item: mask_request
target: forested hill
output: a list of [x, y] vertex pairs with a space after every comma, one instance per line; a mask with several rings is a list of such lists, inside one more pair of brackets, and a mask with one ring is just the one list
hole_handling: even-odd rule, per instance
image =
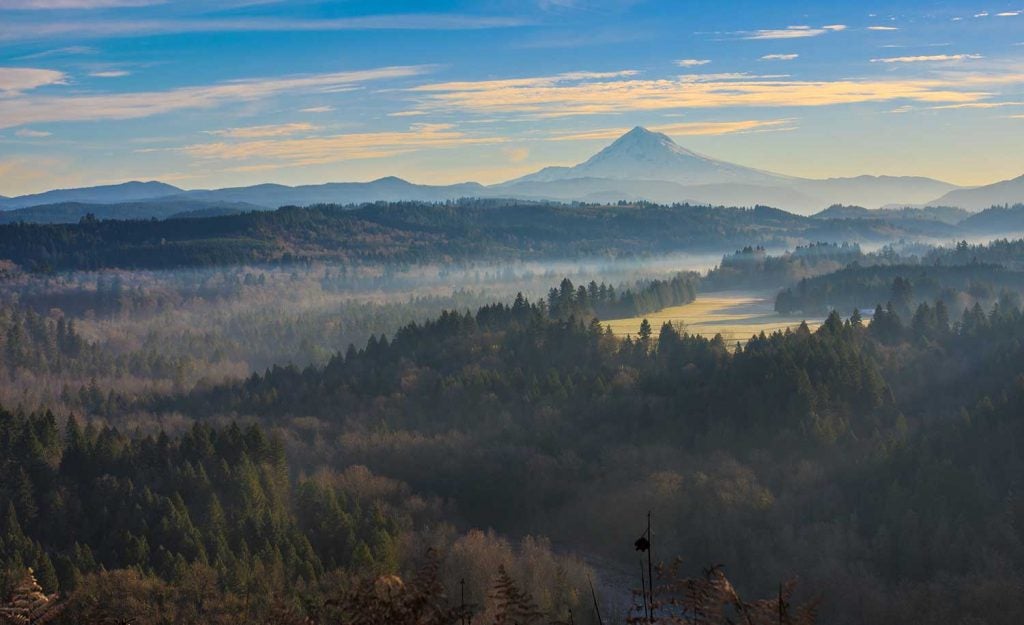
[[[724, 556], [742, 575], [741, 583], [767, 589], [782, 571], [797, 571], [829, 600], [826, 623], [937, 622], [902, 618], [937, 610], [953, 620], [971, 614], [982, 622], [1009, 623], [989, 593], [1015, 593], [1024, 578], [1024, 551], [1018, 538], [1024, 511], [1016, 495], [1022, 463], [1012, 447], [1020, 439], [1024, 321], [1019, 308], [999, 306], [988, 315], [979, 308], [953, 324], [937, 305], [921, 304], [911, 325], [882, 314], [869, 325], [832, 314], [819, 331], [800, 330], [758, 337], [732, 353], [722, 341], [689, 336], [668, 325], [637, 341], [619, 341], [603, 333], [598, 323], [552, 316], [551, 309], [519, 299], [512, 305], [486, 306], [474, 314], [450, 313], [333, 358], [325, 367], [279, 367], [244, 381], [196, 391], [153, 410], [202, 415], [243, 414], [275, 423], [316, 415], [319, 437], [343, 441], [336, 457], [388, 471], [417, 490], [452, 501], [471, 523], [500, 520], [499, 530], [552, 530], [599, 551], [608, 537], [628, 535], [635, 512], [651, 501], [663, 527], [661, 553], [680, 553], [697, 563]], [[325, 453], [313, 441], [305, 454]], [[973, 592], [982, 583], [991, 591]]]
[[[738, 586], [759, 594], [775, 594], [780, 580], [799, 572], [809, 593], [824, 596], [823, 624], [977, 622], [1012, 625], [1022, 610], [1024, 506], [1018, 494], [1024, 467], [1016, 448], [1024, 437], [1024, 315], [1014, 301], [953, 316], [940, 302], [919, 304], [908, 323], [882, 309], [871, 322], [832, 313], [819, 329], [761, 335], [732, 351], [722, 340], [691, 336], [670, 324], [625, 341], [607, 334], [592, 313], [624, 303], [692, 297], [689, 275], [622, 288], [564, 282], [538, 303], [523, 297], [468, 312], [448, 312], [340, 353], [321, 366], [272, 368], [264, 374], [165, 393], [138, 395], [115, 389], [99, 399], [108, 420], [123, 414], [172, 425], [184, 414], [198, 422], [175, 433], [128, 436], [111, 427], [40, 413], [0, 412], [0, 564], [4, 568], [35, 567], [46, 590], [75, 591], [66, 623], [265, 623], [276, 599], [320, 607], [346, 572], [400, 573], [431, 544], [445, 553], [451, 593], [463, 577], [472, 603], [486, 602], [494, 563], [509, 561], [550, 615], [573, 612], [586, 625], [587, 570], [532, 543], [514, 553], [481, 532], [446, 530], [446, 520], [464, 528], [488, 526], [513, 535], [548, 534], [561, 546], [612, 558], [632, 557], [638, 521], [650, 509], [658, 523], [656, 558], [678, 555], [695, 564], [726, 562]], [[64, 327], [53, 342], [57, 358], [89, 357], [73, 328]], [[80, 616], [131, 601], [121, 621]], [[835, 255], [841, 250], [817, 247], [801, 254]]]
[[207, 202], [169, 198], [165, 199], [107, 204], [89, 204], [72, 202], [44, 205], [0, 211], [0, 223], [78, 223], [84, 215], [91, 214], [98, 219], [138, 220], [143, 219], [163, 219], [196, 215], [221, 215], [232, 214], [259, 209], [251, 204], [224, 202]]
[[448, 204], [380, 203], [355, 208], [327, 205], [191, 219], [135, 221], [84, 219], [78, 224], [10, 224], [0, 226], [0, 256], [34, 272], [111, 267], [134, 268], [170, 268], [319, 259], [351, 262], [391, 260], [405, 262], [454, 260], [646, 255], [677, 251], [713, 251], [750, 244], [786, 246], [795, 241], [828, 240], [884, 240], [916, 233], [879, 220], [825, 220], [802, 217], [767, 207], [748, 209], [686, 205], [663, 206], [650, 204], [570, 205], [499, 200], [467, 200]]

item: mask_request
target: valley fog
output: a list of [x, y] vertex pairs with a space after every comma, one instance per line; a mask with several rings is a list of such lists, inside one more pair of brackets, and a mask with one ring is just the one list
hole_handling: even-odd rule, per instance
[[[901, 610], [895, 595], [861, 586], [874, 603], [858, 607], [841, 598], [852, 580], [821, 554], [844, 560], [868, 558], [889, 535], [888, 524], [910, 513], [898, 493], [853, 540], [842, 527], [827, 524], [837, 507], [854, 515], [874, 478], [859, 473], [866, 453], [873, 472], [886, 475], [913, 433], [928, 431], [931, 411], [962, 404], [973, 391], [931, 382], [984, 371], [984, 358], [964, 350], [964, 340], [1016, 333], [1024, 264], [1021, 241], [980, 235], [943, 243], [916, 230], [885, 242], [879, 226], [833, 221], [821, 233], [871, 233], [859, 243], [756, 234], [757, 244], [702, 243], [700, 253], [630, 253], [618, 242], [598, 256], [578, 253], [606, 235], [574, 241], [574, 255], [530, 260], [513, 254], [443, 262], [336, 260], [327, 248], [311, 247], [306, 259], [244, 264], [207, 263], [183, 269], [134, 269], [94, 256], [104, 269], [47, 271], [5, 263], [0, 298], [5, 376], [0, 405], [20, 407], [5, 418], [43, 432], [63, 420], [66, 441], [81, 436], [94, 451], [127, 461], [173, 439], [193, 458], [177, 479], [214, 471], [232, 485], [256, 456], [267, 473], [247, 487], [254, 495], [231, 513], [257, 517], [275, 507], [299, 551], [307, 539], [318, 567], [353, 561], [361, 571], [406, 571], [426, 553], [443, 553], [437, 581], [480, 606], [477, 620], [501, 608], [490, 596], [497, 563], [551, 614], [572, 608], [580, 623], [596, 622], [595, 601], [608, 619], [623, 620], [636, 611], [631, 579], [642, 560], [631, 546], [649, 509], [659, 563], [681, 553], [694, 564], [728, 560], [728, 575], [755, 596], [770, 596], [796, 570], [810, 580], [800, 598], [833, 597], [827, 613], [839, 623]], [[214, 464], [191, 448], [245, 449], [237, 469]], [[196, 563], [187, 575], [232, 577], [223, 565]], [[251, 540], [199, 520], [208, 535]], [[211, 501], [233, 501], [233, 491], [209, 487]], [[94, 454], [91, 461], [105, 476], [120, 470]], [[689, 216], [692, 208], [675, 206], [657, 219]], [[200, 504], [188, 489], [178, 492], [186, 507]], [[133, 545], [130, 530], [108, 558]], [[417, 218], [444, 207], [423, 207]]]
[[[511, 302], [519, 292], [535, 302], [566, 277], [582, 285], [594, 280], [620, 286], [711, 267], [721, 256], [674, 254], [640, 260], [588, 259], [545, 262], [351, 266], [321, 263], [284, 266], [249, 266], [187, 271], [129, 271], [69, 272], [41, 279], [18, 273], [0, 287], [0, 306], [30, 310], [52, 322], [62, 318], [73, 324], [77, 333], [112, 360], [105, 374], [76, 380], [81, 384], [115, 385], [130, 384], [135, 388], [186, 391], [196, 384], [240, 378], [278, 364], [306, 365], [322, 363], [351, 344], [362, 347], [370, 336], [391, 335], [407, 323], [427, 321], [445, 310], [464, 312], [495, 302]], [[42, 406], [58, 400], [67, 380], [43, 375], [24, 385], [6, 385], [1, 399], [14, 405]], [[147, 372], [113, 362], [146, 353], [160, 362]]]
[[80, 0], [0, 0], [0, 625], [1020, 625], [1024, 618], [1024, 125], [1023, 6], [894, 1], [884, 4], [643, 0], [538, 0], [534, 2], [415, 2]]

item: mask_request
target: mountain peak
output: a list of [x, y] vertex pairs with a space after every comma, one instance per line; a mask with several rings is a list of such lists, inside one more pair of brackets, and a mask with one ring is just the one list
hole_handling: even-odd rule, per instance
[[645, 180], [665, 180], [686, 185], [729, 183], [764, 184], [779, 180], [780, 176], [717, 160], [691, 151], [679, 145], [666, 134], [653, 131], [642, 126], [635, 126], [585, 162], [570, 169], [566, 177], [586, 177]]
[[641, 126], [636, 126], [619, 137], [612, 145], [621, 142], [642, 142], [654, 145], [667, 145], [679, 147], [670, 137], [663, 133], [653, 131]]
[[665, 158], [672, 158], [674, 154], [706, 160], [711, 160], [690, 151], [680, 146], [666, 134], [652, 131], [642, 126], [637, 126], [621, 136], [587, 162], [591, 162], [600, 157], [605, 158], [610, 154], [622, 153], [628, 158], [638, 158], [649, 161]]
[[371, 184], [384, 184], [407, 185], [412, 185], [409, 182], [397, 176], [389, 175], [371, 181]]
[[639, 125], [634, 127], [619, 138], [630, 136], [639, 137], [645, 136], [660, 137], [668, 139], [668, 137], [662, 133], [658, 133], [650, 130], [645, 127]]
[[787, 177], [721, 161], [693, 152], [679, 145], [664, 133], [656, 132], [642, 126], [635, 126], [589, 159], [573, 167], [547, 168], [511, 182], [549, 182], [559, 180], [598, 178], [618, 180], [651, 180], [666, 181], [684, 185], [701, 185], [727, 183], [741, 183], [751, 185], [776, 184]]

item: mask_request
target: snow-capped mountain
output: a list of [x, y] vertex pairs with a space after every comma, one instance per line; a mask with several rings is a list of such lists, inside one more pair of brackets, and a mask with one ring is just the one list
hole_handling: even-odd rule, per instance
[[941, 181], [917, 177], [863, 176], [819, 180], [794, 177], [731, 163], [697, 153], [680, 146], [665, 134], [635, 127], [587, 160], [573, 167], [547, 167], [535, 173], [488, 188], [519, 196], [588, 200], [596, 196], [601, 198], [642, 199], [659, 202], [694, 202], [710, 204], [750, 206], [763, 204], [805, 214], [818, 211], [832, 204], [850, 204], [876, 208], [888, 204], [920, 204], [957, 187]]
[[[96, 212], [94, 204], [134, 201], [170, 203], [165, 211], [181, 212], [180, 200], [194, 201], [198, 210], [241, 204], [258, 208], [272, 209], [283, 205], [338, 204], [407, 200], [435, 202], [466, 197], [495, 197], [594, 202], [646, 200], [661, 203], [683, 202], [731, 206], [767, 205], [796, 213], [813, 214], [835, 204], [869, 207], [921, 205], [933, 201], [961, 205], [962, 194], [984, 195], [969, 207], [987, 206], [994, 198], [1004, 202], [1020, 201], [1020, 179], [991, 186], [998, 194], [982, 194], [988, 188], [950, 193], [959, 187], [927, 177], [863, 176], [815, 180], [784, 175], [723, 161], [688, 150], [665, 135], [637, 126], [580, 164], [570, 167], [548, 167], [526, 176], [491, 186], [472, 183], [432, 186], [411, 183], [391, 176], [368, 182], [291, 186], [267, 184], [235, 188], [185, 191], [155, 182], [56, 191], [0, 200], [0, 209], [33, 207], [15, 217], [29, 221], [49, 219], [55, 208], [46, 205], [35, 215], [34, 206], [58, 203], [81, 203], [78, 207], [61, 206], [58, 212], [67, 220], [77, 220], [75, 211]], [[147, 215], [158, 209], [148, 205]]]
[[719, 160], [693, 152], [679, 145], [666, 135], [648, 130], [642, 127], [635, 127], [586, 161], [573, 167], [550, 167], [510, 182], [546, 182], [579, 178], [604, 178], [622, 180], [658, 180], [672, 182], [683, 185], [700, 185], [724, 183], [735, 183], [759, 185], [784, 183], [792, 178]]

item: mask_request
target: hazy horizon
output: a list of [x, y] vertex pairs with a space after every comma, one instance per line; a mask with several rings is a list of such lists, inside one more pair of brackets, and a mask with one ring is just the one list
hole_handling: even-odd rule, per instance
[[810, 179], [867, 175], [924, 176], [964, 186], [989, 184], [1024, 174], [1024, 159], [1017, 146], [1024, 119], [1024, 43], [1022, 6], [1006, 2], [990, 4], [904, 2], [848, 7], [742, 2], [714, 7], [630, 0], [551, 0], [474, 3], [263, 2], [165, 3], [154, 0], [0, 0], [0, 194], [8, 196], [133, 180], [158, 180], [189, 189], [243, 186], [267, 182], [292, 185], [371, 180], [392, 175], [420, 184], [497, 183], [550, 166], [578, 164], [634, 125], [665, 133], [688, 149], [737, 164]]
[[[308, 186], [337, 183], [368, 183], [391, 178], [396, 178], [413, 184], [428, 186], [436, 186], [479, 183], [486, 186], [505, 183], [516, 179], [500, 180], [489, 182], [481, 182], [477, 180], [458, 180], [446, 183], [429, 180], [417, 180], [391, 174], [382, 175], [350, 180], [346, 179], [327, 180], [305, 183], [292, 183], [268, 179], [248, 185], [237, 185], [241, 187], [257, 185]], [[184, 184], [174, 184], [158, 179], [127, 179], [103, 181], [92, 184], [83, 184], [86, 188], [96, 186], [112, 186], [131, 183], [153, 183], [158, 182], [172, 185], [184, 191], [212, 190], [217, 187], [197, 187]], [[896, 174], [881, 174], [863, 173], [846, 176], [839, 176], [823, 178], [802, 178], [807, 181], [841, 179], [850, 179], [860, 177], [900, 177]], [[601, 146], [601, 149], [606, 148], [624, 135], [630, 132], [630, 129], [623, 129], [622, 134], [609, 138], [606, 145]], [[71, 187], [52, 187], [21, 195], [33, 195], [41, 192], [71, 189]], [[1002, 181], [993, 180], [988, 183], [976, 185], [956, 185], [961, 188], [968, 189]], [[579, 162], [569, 163], [567, 167], [583, 164], [594, 155], [585, 155]], [[763, 169], [764, 172], [800, 178], [782, 171]], [[545, 165], [526, 174], [535, 173], [549, 167], [557, 167], [561, 165]], [[698, 156], [720, 161], [710, 154], [694, 152]], [[950, 181], [923, 176], [921, 177], [947, 183]], [[633, 128], [654, 132], [641, 125]]]

